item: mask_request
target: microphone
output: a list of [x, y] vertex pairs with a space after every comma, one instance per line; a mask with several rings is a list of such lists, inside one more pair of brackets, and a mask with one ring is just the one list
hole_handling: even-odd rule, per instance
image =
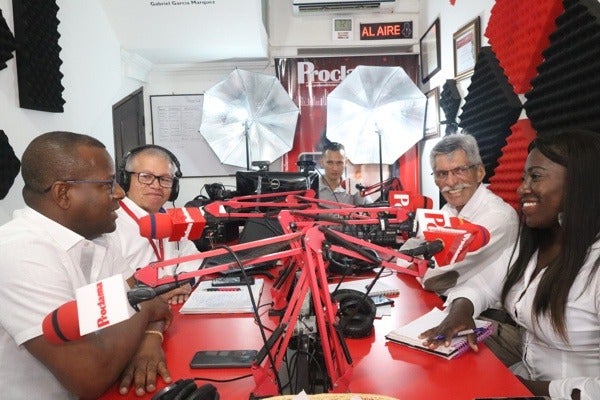
[[165, 213], [158, 213], [150, 214], [140, 218], [138, 222], [141, 236], [151, 239], [167, 239], [172, 242], [186, 239], [191, 240], [195, 240], [200, 238], [206, 225], [206, 219], [204, 218], [202, 209], [195, 207], [185, 207], [183, 208], [175, 208], [167, 209]]
[[[70, 301], [60, 306], [45, 317], [42, 323], [43, 336], [52, 344], [59, 344], [79, 339], [86, 334], [108, 327], [131, 317], [134, 313], [128, 313], [126, 317], [114, 317], [110, 315], [117, 308], [128, 308], [127, 303], [136, 309], [138, 304], [144, 301], [150, 300], [157, 296], [170, 291], [190, 281], [191, 280], [178, 281], [158, 286], [154, 288], [143, 285], [137, 286], [126, 292], [126, 301], [124, 290], [116, 295], [121, 303], [117, 307], [109, 308], [110, 301], [107, 286], [107, 279], [90, 285], [97, 287], [101, 282], [103, 287], [102, 296], [93, 296], [100, 311], [100, 315], [92, 326], [86, 328], [87, 324], [81, 316], [79, 303], [85, 303], [78, 289], [77, 300]], [[81, 309], [85, 315], [89, 315], [91, 310], [84, 305]]]
[[408, 256], [414, 257], [418, 256], [422, 256], [426, 259], [430, 259], [430, 258], [444, 249], [444, 242], [440, 239], [436, 239], [429, 242], [423, 242], [415, 247], [409, 248], [400, 248], [399, 252]]

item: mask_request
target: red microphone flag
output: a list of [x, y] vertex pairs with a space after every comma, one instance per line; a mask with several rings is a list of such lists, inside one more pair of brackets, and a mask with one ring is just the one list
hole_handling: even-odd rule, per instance
[[398, 206], [406, 208], [410, 211], [415, 211], [419, 208], [431, 209], [433, 206], [433, 202], [431, 198], [418, 194], [408, 191], [390, 191], [388, 197], [389, 204], [391, 207]]
[[195, 240], [201, 237], [206, 224], [206, 220], [203, 216], [201, 209], [196, 207], [188, 207], [184, 208], [175, 208], [167, 209], [167, 213], [171, 218], [173, 229], [173, 231], [169, 238], [169, 241], [178, 241], [184, 239]]
[[423, 236], [429, 241], [440, 239], [445, 243], [443, 250], [435, 254], [434, 257], [439, 267], [455, 263], [461, 261], [465, 258], [467, 252], [473, 252], [478, 250], [489, 242], [490, 238], [490, 232], [483, 226], [471, 223], [461, 218], [455, 217], [449, 217], [450, 227], [431, 226], [428, 230], [423, 230]]
[[490, 239], [490, 233], [485, 227], [480, 225], [474, 224], [468, 221], [458, 217], [450, 217], [450, 223], [452, 228], [461, 229], [465, 230], [472, 234], [473, 238], [468, 246], [468, 251], [470, 252], [475, 251], [488, 244]]

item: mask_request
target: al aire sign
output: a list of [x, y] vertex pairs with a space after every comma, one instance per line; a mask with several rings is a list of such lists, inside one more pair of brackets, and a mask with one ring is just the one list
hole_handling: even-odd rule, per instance
[[397, 39], [409, 39], [413, 38], [413, 28], [412, 21], [408, 21], [404, 22], [371, 23], [360, 23], [360, 40], [374, 40]]

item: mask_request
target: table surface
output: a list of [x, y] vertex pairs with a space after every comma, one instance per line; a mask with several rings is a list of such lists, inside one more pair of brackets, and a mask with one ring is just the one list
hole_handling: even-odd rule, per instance
[[[479, 397], [528, 396], [532, 395], [520, 382], [491, 352], [484, 344], [480, 344], [478, 353], [469, 352], [455, 359], [448, 360], [398, 344], [388, 342], [384, 336], [392, 330], [407, 323], [428, 311], [434, 306], [441, 306], [441, 300], [433, 293], [424, 291], [413, 277], [394, 273], [381, 279], [399, 289], [391, 315], [375, 320], [373, 334], [366, 338], [346, 340], [353, 359], [353, 370], [350, 380], [349, 390], [354, 393], [374, 393], [404, 399], [438, 399], [471, 400]], [[226, 380], [250, 374], [249, 377], [229, 382], [212, 382], [218, 389], [221, 399], [248, 399], [255, 387], [250, 368], [241, 368], [214, 370], [210, 369], [190, 369], [189, 362], [197, 350], [261, 349], [263, 342], [257, 325], [250, 314], [224, 315], [183, 315], [178, 312], [179, 306], [175, 306], [173, 324], [165, 336], [164, 348], [173, 380], [197, 377]], [[138, 399], [131, 390], [127, 396], [119, 395], [116, 384], [100, 399]], [[268, 315], [268, 306], [261, 308], [263, 323], [273, 330], [277, 325], [279, 319]], [[260, 304], [270, 302], [270, 281], [266, 280]], [[197, 380], [198, 386], [207, 382]], [[160, 380], [159, 388], [166, 385]]]

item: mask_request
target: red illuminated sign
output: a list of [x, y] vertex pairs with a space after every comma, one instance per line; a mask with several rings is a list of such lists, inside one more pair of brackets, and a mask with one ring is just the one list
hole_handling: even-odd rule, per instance
[[413, 37], [412, 21], [408, 21], [406, 22], [373, 23], [360, 24], [360, 40], [374, 40], [397, 39], [409, 39]]

